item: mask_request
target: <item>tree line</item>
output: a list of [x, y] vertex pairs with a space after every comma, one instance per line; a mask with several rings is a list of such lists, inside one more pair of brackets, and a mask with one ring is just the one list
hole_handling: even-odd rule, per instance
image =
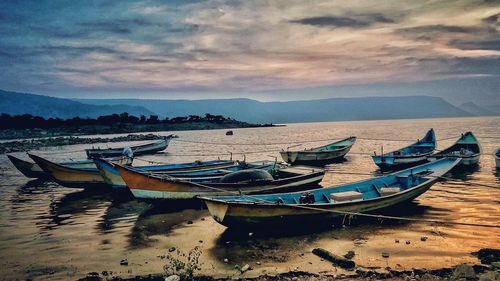
[[50, 118], [46, 119], [39, 116], [34, 116], [29, 114], [17, 115], [12, 116], [8, 114], [2, 113], [0, 116], [0, 129], [33, 129], [38, 128], [43, 129], [63, 127], [74, 127], [98, 125], [109, 125], [130, 124], [134, 125], [157, 124], [173, 124], [195, 122], [204, 122], [221, 123], [232, 119], [219, 115], [214, 115], [207, 113], [204, 116], [192, 115], [170, 118], [161, 119], [156, 115], [151, 115], [147, 117], [143, 115], [136, 117], [125, 112], [120, 114], [115, 114], [100, 116], [96, 118], [85, 118], [75, 117], [67, 119], [55, 118]]

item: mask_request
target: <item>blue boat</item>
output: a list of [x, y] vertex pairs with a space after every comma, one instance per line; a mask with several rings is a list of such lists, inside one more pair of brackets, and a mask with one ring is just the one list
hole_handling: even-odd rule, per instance
[[461, 159], [460, 165], [465, 167], [478, 165], [480, 159], [481, 151], [482, 150], [479, 142], [472, 132], [467, 132], [462, 134], [458, 140], [451, 146], [432, 155], [427, 158], [430, 161], [446, 157], [457, 158]]
[[436, 139], [435, 134], [433, 129], [430, 129], [423, 138], [419, 140], [415, 143], [408, 146], [395, 151], [389, 152], [384, 154], [372, 156], [373, 161], [380, 169], [385, 170], [392, 170], [401, 168], [414, 166], [420, 164], [427, 162], [427, 157], [431, 155], [434, 151], [436, 147]]
[[461, 159], [451, 158], [444, 158], [436, 161], [387, 175], [344, 185], [308, 190], [300, 192], [282, 193], [267, 195], [247, 195], [200, 197], [206, 204], [213, 218], [218, 222], [228, 227], [245, 228], [268, 226], [276, 227], [280, 225], [315, 223], [328, 224], [330, 219], [344, 216], [348, 213], [370, 212], [412, 200], [424, 193], [445, 174], [459, 163]]

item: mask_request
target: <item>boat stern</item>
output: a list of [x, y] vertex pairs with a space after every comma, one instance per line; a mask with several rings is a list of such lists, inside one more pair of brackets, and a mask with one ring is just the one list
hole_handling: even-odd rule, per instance
[[227, 203], [221, 202], [214, 200], [206, 198], [199, 198], [204, 201], [207, 206], [208, 209], [214, 220], [222, 224], [227, 213], [229, 206]]

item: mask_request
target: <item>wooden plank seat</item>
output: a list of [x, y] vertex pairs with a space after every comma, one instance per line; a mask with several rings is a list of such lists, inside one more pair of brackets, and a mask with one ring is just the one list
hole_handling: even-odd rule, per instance
[[384, 188], [380, 188], [379, 191], [381, 196], [387, 196], [398, 193], [402, 190], [398, 187], [382, 187]]
[[336, 202], [342, 202], [349, 201], [358, 200], [363, 198], [363, 194], [359, 192], [353, 191], [347, 191], [345, 192], [339, 192], [331, 193], [330, 195], [330, 199]]

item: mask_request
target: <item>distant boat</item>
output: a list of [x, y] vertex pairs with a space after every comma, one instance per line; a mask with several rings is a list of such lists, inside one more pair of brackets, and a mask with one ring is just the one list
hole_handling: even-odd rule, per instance
[[[211, 171], [223, 169], [224, 170], [233, 169], [234, 167], [238, 167], [241, 165], [237, 161], [227, 160], [215, 160], [211, 161], [207, 161], [203, 162], [199, 161], [188, 163], [170, 164], [146, 166], [141, 166], [133, 167], [134, 170], [142, 172], [156, 173], [169, 174], [173, 176], [187, 176], [196, 174], [206, 174]], [[127, 187], [119, 173], [117, 168], [113, 166], [112, 162], [102, 159], [95, 158], [94, 161], [105, 182], [109, 185], [116, 189], [124, 189]]]
[[[39, 167], [36, 163], [29, 161], [24, 160], [19, 158], [12, 155], [7, 155], [9, 159], [13, 164], [21, 173], [27, 177], [32, 178], [47, 178], [51, 176]], [[97, 168], [92, 160], [78, 160], [80, 161], [75, 161], [59, 162], [60, 165], [78, 168]], [[119, 160], [116, 158], [108, 158], [107, 160], [113, 161], [114, 160]]]
[[119, 156], [123, 155], [126, 149], [130, 148], [134, 156], [138, 155], [153, 154], [157, 152], [165, 150], [169, 146], [170, 136], [162, 139], [157, 140], [144, 144], [135, 146], [114, 148], [107, 148], [103, 149], [97, 148], [87, 149], [85, 150], [88, 158], [90, 159], [94, 158], [113, 157]]
[[461, 159], [460, 165], [465, 166], [470, 166], [477, 165], [479, 161], [481, 153], [481, 147], [477, 139], [472, 132], [467, 132], [464, 134], [462, 134], [460, 138], [451, 146], [428, 157], [428, 161], [432, 161], [446, 157], [459, 158]]
[[499, 147], [496, 151], [494, 157], [495, 155], [496, 168], [499, 169], [500, 169], [500, 149]]
[[[104, 181], [97, 168], [83, 168], [67, 166], [62, 165], [32, 154], [28, 154], [31, 159], [44, 171], [49, 174], [52, 179], [61, 185], [67, 187], [90, 188], [107, 185]], [[114, 162], [126, 165], [132, 163], [132, 159], [128, 157], [121, 157]]]
[[232, 136], [233, 135], [233, 131], [230, 130], [226, 132], [227, 137], [228, 136]]
[[426, 191], [445, 174], [459, 163], [459, 159], [444, 158], [433, 162], [380, 177], [342, 185], [290, 193], [277, 193], [268, 195], [200, 197], [206, 204], [213, 218], [218, 222], [228, 227], [262, 227], [267, 226], [275, 228], [286, 225], [326, 224], [332, 218], [345, 216], [345, 212], [368, 212], [384, 208], [415, 199]]
[[322, 146], [304, 150], [300, 151], [285, 151], [283, 150], [279, 152], [284, 161], [291, 164], [301, 164], [318, 166], [319, 165], [329, 164], [344, 158], [356, 141], [356, 137], [351, 137], [332, 143]]
[[436, 140], [434, 130], [430, 129], [426, 134], [423, 139], [419, 140], [415, 143], [401, 149], [380, 155], [376, 155], [372, 156], [373, 162], [383, 170], [391, 169], [395, 169], [399, 168], [412, 166], [427, 162], [427, 157], [431, 155], [435, 149], [436, 145]]
[[269, 178], [252, 178], [253, 175], [261, 176], [265, 171], [269, 176], [268, 170], [272, 173], [275, 168], [275, 162], [265, 162], [258, 165], [255, 163], [249, 163], [249, 165], [253, 165], [252, 169], [235, 172], [222, 176], [203, 178], [186, 178], [182, 179], [176, 178], [166, 175], [145, 174], [124, 166], [116, 165], [123, 179], [132, 193], [136, 198], [149, 199], [192, 199], [198, 196], [203, 196], [229, 194], [236, 191], [248, 194], [278, 192], [296, 190], [306, 187], [306, 186], [319, 183], [323, 178], [325, 171], [321, 169], [316, 169], [306, 168], [302, 169], [296, 168], [280, 168], [276, 169], [274, 177]]

